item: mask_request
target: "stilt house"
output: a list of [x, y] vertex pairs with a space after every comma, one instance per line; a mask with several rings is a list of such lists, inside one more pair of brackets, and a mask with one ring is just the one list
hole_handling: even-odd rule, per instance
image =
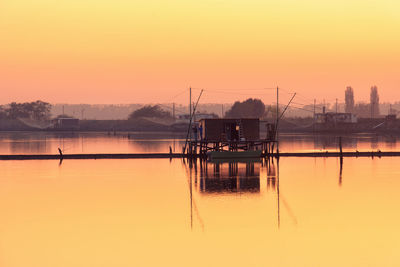
[[245, 119], [204, 119], [200, 120], [199, 124], [200, 138], [203, 140], [212, 141], [256, 141], [260, 139], [259, 130], [260, 132], [259, 119], [257, 118], [247, 118]]

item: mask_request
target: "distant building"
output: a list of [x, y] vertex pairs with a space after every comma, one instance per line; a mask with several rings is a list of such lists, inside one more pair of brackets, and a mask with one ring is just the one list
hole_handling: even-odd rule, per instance
[[205, 140], [212, 141], [224, 141], [245, 140], [249, 141], [256, 140], [260, 140], [260, 125], [258, 117], [257, 119], [202, 119], [199, 123], [199, 127], [202, 131], [201, 135]]
[[262, 139], [263, 138], [264, 138], [270, 141], [275, 141], [276, 135], [276, 127], [275, 123], [272, 123], [268, 121], [260, 121], [260, 131], [263, 135]]
[[390, 129], [394, 128], [398, 126], [397, 118], [395, 117], [398, 117], [394, 114], [390, 114], [386, 116], [385, 117], [385, 124], [386, 128]]
[[194, 117], [195, 121], [199, 121], [203, 119], [215, 119], [219, 117], [215, 114], [205, 113], [196, 113]]
[[52, 120], [52, 127], [53, 129], [64, 130], [78, 130], [79, 128], [79, 119], [74, 118], [70, 118], [60, 117], [62, 118], [57, 118]]
[[328, 124], [347, 123], [357, 123], [357, 116], [351, 113], [342, 113], [328, 112], [326, 113], [319, 113], [315, 114], [315, 123], [320, 124]]
[[189, 121], [190, 119], [190, 115], [188, 114], [181, 114], [183, 115], [178, 115], [176, 119], [179, 120], [185, 120]]

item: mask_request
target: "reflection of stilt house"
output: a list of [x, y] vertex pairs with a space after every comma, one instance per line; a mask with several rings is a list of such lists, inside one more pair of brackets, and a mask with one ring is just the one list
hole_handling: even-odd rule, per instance
[[200, 170], [200, 181], [199, 188], [201, 193], [228, 193], [245, 192], [256, 193], [260, 191], [260, 162], [254, 162], [242, 163], [234, 162], [227, 163], [205, 163]]
[[266, 162], [267, 166], [267, 189], [270, 189], [275, 190], [276, 188], [276, 176], [277, 178], [276, 172], [275, 165], [269, 161]]

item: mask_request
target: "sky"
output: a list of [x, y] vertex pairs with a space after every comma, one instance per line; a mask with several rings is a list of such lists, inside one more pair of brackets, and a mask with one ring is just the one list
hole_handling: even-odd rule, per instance
[[[400, 2], [396, 0], [324, 0], [205, 0], [199, 1], [179, 0], [1, 0], [0, 5], [0, 103], [40, 100], [56, 103], [138, 103], [169, 102], [186, 103], [188, 99], [187, 87], [204, 88], [203, 102], [225, 103], [250, 97], [258, 97], [267, 103], [274, 101], [273, 88], [278, 86], [288, 93], [282, 97], [290, 98], [289, 92], [297, 92], [302, 99], [333, 102], [336, 98], [343, 102], [345, 88], [350, 85], [354, 88], [356, 101], [369, 101], [370, 86], [377, 85], [381, 101], [400, 101]], [[194, 88], [194, 95], [200, 91]]]

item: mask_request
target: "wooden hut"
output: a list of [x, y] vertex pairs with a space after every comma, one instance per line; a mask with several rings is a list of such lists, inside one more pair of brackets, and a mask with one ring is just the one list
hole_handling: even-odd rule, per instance
[[199, 125], [200, 139], [210, 141], [255, 141], [260, 139], [259, 130], [260, 132], [259, 119], [247, 118], [245, 119], [204, 119], [200, 120]]

